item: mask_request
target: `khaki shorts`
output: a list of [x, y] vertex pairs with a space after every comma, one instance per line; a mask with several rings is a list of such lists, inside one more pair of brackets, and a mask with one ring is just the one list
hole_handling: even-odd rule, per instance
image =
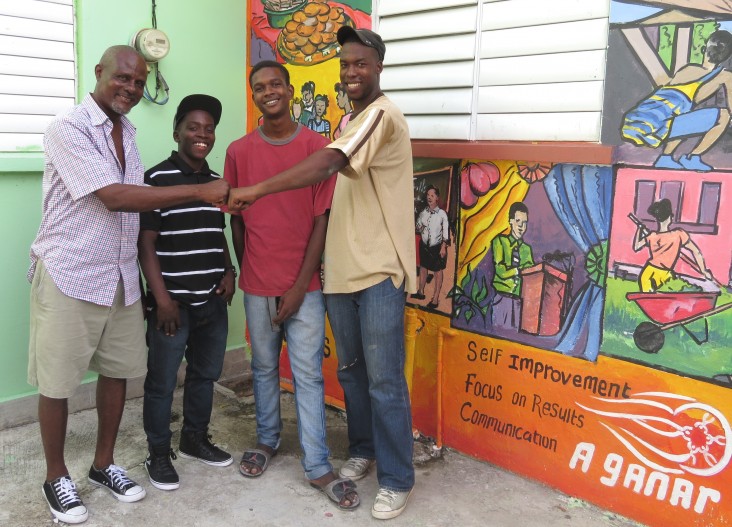
[[139, 300], [130, 306], [124, 306], [124, 295], [121, 282], [118, 286], [113, 305], [108, 307], [66, 296], [57, 287], [41, 261], [37, 265], [31, 287], [30, 329], [28, 383], [37, 386], [41, 394], [50, 398], [66, 399], [73, 395], [88, 369], [111, 378], [133, 378], [146, 374], [146, 347], [142, 306]]

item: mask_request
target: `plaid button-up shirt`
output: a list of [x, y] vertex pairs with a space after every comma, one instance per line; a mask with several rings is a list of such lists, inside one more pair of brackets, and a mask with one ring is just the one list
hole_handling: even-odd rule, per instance
[[67, 296], [111, 307], [120, 278], [124, 289], [125, 305], [130, 305], [140, 298], [137, 258], [137, 242], [139, 230], [139, 213], [110, 212], [93, 192], [112, 184], [119, 183], [143, 185], [144, 170], [135, 142], [135, 128], [127, 118], [121, 117], [126, 168], [124, 174], [117, 158], [112, 136], [112, 122], [88, 94], [82, 102], [67, 113], [55, 119], [49, 126], [44, 137], [45, 163], [43, 181], [43, 214], [39, 230], [30, 252], [32, 264], [27, 276], [30, 282], [35, 271], [37, 260], [41, 259], [57, 287]]

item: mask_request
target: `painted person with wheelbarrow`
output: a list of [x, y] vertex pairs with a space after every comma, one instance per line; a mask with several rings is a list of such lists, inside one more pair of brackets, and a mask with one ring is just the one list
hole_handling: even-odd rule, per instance
[[[687, 282], [681, 291], [663, 291], [676, 278], [673, 270], [679, 257], [702, 276], [719, 287], [725, 287], [714, 278], [710, 270], [706, 268], [704, 259], [698, 247], [690, 238], [688, 233], [681, 228], [669, 229], [673, 216], [670, 200], [663, 199], [652, 204], [647, 212], [658, 221], [659, 227], [658, 231], [650, 231], [641, 221], [629, 213], [629, 217], [638, 227], [634, 237], [633, 247], [636, 252], [647, 246], [651, 255], [639, 275], [640, 293], [627, 293], [626, 298], [630, 301], [636, 302], [641, 310], [650, 320], [642, 322], [637, 326], [633, 334], [634, 342], [639, 349], [647, 353], [657, 353], [664, 344], [664, 331], [676, 327], [681, 327], [698, 345], [708, 341], [709, 334], [708, 317], [732, 307], [732, 303], [715, 306], [721, 291], [709, 291], [696, 288]], [[703, 336], [698, 336], [687, 325], [698, 320], [703, 320], [704, 325]], [[688, 249], [692, 255], [685, 254], [682, 249]]]
[[[670, 225], [673, 219], [672, 205], [669, 199], [664, 198], [651, 204], [647, 212], [658, 221], [659, 227], [657, 231], [650, 231], [639, 221], [635, 220], [637, 227], [633, 242], [633, 248], [636, 253], [647, 246], [651, 255], [641, 271], [638, 281], [641, 292], [656, 292], [662, 286], [674, 278], [673, 268], [680, 257], [708, 280], [715, 281], [711, 273], [706, 267], [703, 256], [699, 248], [691, 239], [688, 233], [681, 228], [669, 229]], [[693, 259], [683, 254], [681, 249], [689, 249]]]

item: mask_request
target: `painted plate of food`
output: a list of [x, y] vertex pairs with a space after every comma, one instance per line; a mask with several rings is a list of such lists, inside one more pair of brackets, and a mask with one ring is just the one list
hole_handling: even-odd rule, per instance
[[336, 38], [337, 31], [344, 25], [355, 27], [353, 21], [345, 12], [343, 7], [330, 5], [324, 0], [320, 1], [315, 0], [306, 4], [292, 15], [292, 19], [287, 22], [277, 38], [277, 48], [282, 57], [290, 64], [305, 66], [321, 63], [337, 56], [339, 49], [339, 45]]

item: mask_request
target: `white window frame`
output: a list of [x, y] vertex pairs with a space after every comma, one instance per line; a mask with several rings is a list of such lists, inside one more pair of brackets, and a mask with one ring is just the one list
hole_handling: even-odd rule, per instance
[[13, 153], [37, 153], [43, 151], [42, 138], [46, 127], [56, 114], [61, 113], [75, 104], [77, 91], [77, 73], [75, 39], [75, 17], [73, 0], [0, 0], [0, 154]]

